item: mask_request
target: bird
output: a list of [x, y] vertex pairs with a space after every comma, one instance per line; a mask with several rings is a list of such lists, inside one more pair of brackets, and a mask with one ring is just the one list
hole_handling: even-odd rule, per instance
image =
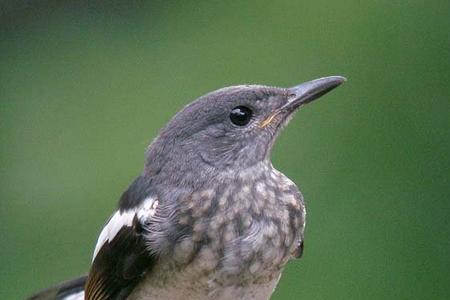
[[242, 85], [227, 87], [208, 93], [186, 106], [172, 118], [148, 147], [143, 170], [120, 197], [117, 208], [99, 235], [88, 274], [39, 292], [27, 299], [34, 300], [105, 300], [109, 299], [152, 300], [171, 300], [210, 299], [221, 300], [250, 299], [261, 300], [270, 298], [288, 261], [301, 257], [303, 252], [306, 211], [304, 199], [296, 184], [272, 166], [271, 153], [276, 139], [300, 107], [320, 97], [346, 81], [343, 76], [328, 76], [287, 88], [258, 85]]

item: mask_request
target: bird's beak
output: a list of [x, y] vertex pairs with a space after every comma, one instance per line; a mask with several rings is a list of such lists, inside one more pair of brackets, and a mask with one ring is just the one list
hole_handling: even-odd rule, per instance
[[331, 76], [327, 77], [321, 78], [306, 82], [301, 84], [287, 89], [288, 93], [288, 98], [287, 102], [259, 124], [259, 127], [263, 128], [272, 123], [272, 121], [276, 119], [280, 116], [287, 116], [292, 114], [295, 110], [301, 106], [310, 102], [318, 98], [327, 93], [341, 84], [346, 81], [346, 78], [341, 76]]
[[290, 112], [305, 104], [306, 104], [318, 98], [332, 90], [346, 81], [346, 78], [341, 76], [331, 76], [327, 77], [321, 78], [306, 82], [296, 86], [287, 89], [289, 97], [287, 103], [280, 109], [286, 112]]

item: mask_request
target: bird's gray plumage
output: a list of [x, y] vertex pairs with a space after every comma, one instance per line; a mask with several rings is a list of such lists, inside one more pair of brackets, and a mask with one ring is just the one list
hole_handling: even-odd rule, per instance
[[[302, 256], [305, 219], [305, 207], [302, 195], [295, 184], [271, 165], [270, 158], [272, 146], [282, 127], [288, 122], [299, 106], [309, 102], [342, 83], [343, 77], [327, 77], [300, 85], [290, 89], [251, 85], [246, 85], [224, 88], [201, 97], [177, 113], [148, 148], [144, 170], [121, 196], [118, 209], [100, 235], [85, 290], [85, 298], [89, 300], [112, 299], [220, 299], [268, 299], [280, 276], [282, 269], [289, 259]], [[252, 114], [247, 123], [236, 125], [230, 118], [230, 112], [237, 107], [243, 107]]]

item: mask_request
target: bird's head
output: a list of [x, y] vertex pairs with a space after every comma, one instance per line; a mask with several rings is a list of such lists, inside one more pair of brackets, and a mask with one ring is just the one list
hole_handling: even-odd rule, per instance
[[210, 174], [216, 174], [220, 171], [236, 171], [250, 167], [260, 162], [269, 160], [273, 143], [281, 130], [289, 121], [299, 107], [316, 99], [335, 88], [345, 81], [344, 77], [332, 76], [314, 80], [289, 88], [283, 88], [254, 85], [243, 85], [224, 88], [205, 95], [188, 105], [178, 113], [174, 117], [150, 146], [148, 152], [146, 167], [147, 174], [154, 175], [166, 172], [172, 172], [170, 177], [177, 177], [173, 172], [179, 173], [185, 176], [200, 176], [199, 173]]

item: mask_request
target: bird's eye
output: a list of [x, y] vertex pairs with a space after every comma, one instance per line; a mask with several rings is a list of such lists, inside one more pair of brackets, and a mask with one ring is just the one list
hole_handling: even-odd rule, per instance
[[244, 126], [248, 124], [251, 119], [253, 113], [251, 109], [245, 106], [238, 106], [234, 108], [233, 108], [230, 114], [230, 119], [233, 124], [240, 126]]

